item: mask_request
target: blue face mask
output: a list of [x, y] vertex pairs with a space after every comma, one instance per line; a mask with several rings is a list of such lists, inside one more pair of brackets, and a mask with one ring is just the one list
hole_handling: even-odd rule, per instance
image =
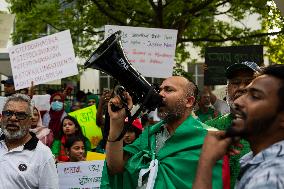
[[51, 109], [55, 111], [61, 111], [63, 108], [63, 103], [58, 101], [55, 101], [51, 103]]

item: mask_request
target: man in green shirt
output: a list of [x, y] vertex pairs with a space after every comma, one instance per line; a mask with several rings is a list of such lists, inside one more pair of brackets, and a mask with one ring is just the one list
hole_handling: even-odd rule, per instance
[[[255, 73], [260, 71], [260, 69], [256, 63], [252, 62], [241, 62], [243, 63], [238, 63], [234, 64], [227, 68], [226, 72], [227, 82], [227, 102], [230, 106], [232, 104], [234, 99], [235, 99], [236, 94], [237, 96], [236, 91], [244, 88], [253, 80], [254, 76]], [[240, 142], [243, 146], [243, 147], [240, 154], [233, 156], [230, 157], [230, 188], [234, 188], [235, 183], [238, 175], [239, 174], [240, 166], [239, 161], [241, 157], [250, 151], [250, 147], [247, 141], [246, 141], [242, 139]], [[231, 113], [230, 113], [218, 118], [206, 121], [205, 124], [218, 129], [220, 130], [224, 130], [228, 129], [231, 125], [233, 119]]]
[[[101, 183], [101, 188], [124, 188], [128, 189], [133, 188], [183, 188], [181, 189], [191, 188], [195, 175], [201, 149], [207, 130], [203, 128], [203, 124], [191, 116], [197, 94], [197, 88], [194, 83], [183, 77], [178, 76], [174, 76], [165, 80], [160, 87], [160, 94], [163, 100], [162, 106], [158, 108], [158, 114], [162, 121], [152, 126], [146, 127], [138, 139], [133, 143], [123, 148], [123, 141], [114, 141], [122, 131], [126, 114], [124, 108], [116, 112], [111, 111], [110, 105], [113, 104], [119, 106], [121, 102], [118, 96], [113, 98], [109, 101], [110, 128], [106, 150], [106, 164]], [[220, 161], [214, 168], [213, 175], [213, 188], [218, 189], [222, 188], [222, 166]], [[133, 103], [128, 93], [125, 97], [127, 101], [130, 110]]]
[[199, 120], [204, 123], [205, 121], [213, 119], [222, 115], [211, 105], [210, 99], [210, 95], [208, 91], [206, 90], [202, 90], [199, 95], [200, 97], [198, 101], [198, 110], [195, 111], [196, 116], [198, 116]]

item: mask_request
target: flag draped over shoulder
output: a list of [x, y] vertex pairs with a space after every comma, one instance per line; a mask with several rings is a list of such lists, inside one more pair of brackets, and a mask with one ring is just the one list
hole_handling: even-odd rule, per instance
[[[105, 164], [101, 184], [101, 188], [107, 188], [118, 189], [123, 188], [128, 189], [137, 187], [139, 171], [144, 168], [148, 168], [151, 160], [156, 158], [158, 161], [158, 173], [155, 182], [154, 188], [172, 189], [173, 188], [191, 188], [195, 177], [202, 145], [207, 132], [199, 121], [190, 116], [177, 128], [175, 132], [166, 142], [157, 154], [155, 154], [155, 148], [156, 144], [155, 135], [160, 130], [163, 125], [163, 121], [151, 126], [147, 127], [136, 141], [132, 144], [124, 147], [124, 151], [128, 153], [130, 157], [127, 162], [123, 173], [114, 175], [108, 175], [107, 169]], [[222, 163], [220, 160], [213, 169], [213, 189], [218, 189], [222, 188]]]

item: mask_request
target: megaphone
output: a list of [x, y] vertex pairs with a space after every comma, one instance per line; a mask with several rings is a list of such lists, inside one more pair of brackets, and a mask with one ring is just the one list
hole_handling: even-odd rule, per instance
[[138, 104], [145, 109], [150, 111], [155, 109], [162, 103], [162, 99], [154, 85], [151, 85], [131, 64], [128, 60], [122, 48], [121, 41], [121, 31], [117, 31], [107, 38], [90, 57], [85, 63], [84, 66], [86, 68], [93, 68], [102, 71], [116, 79], [125, 89], [132, 97], [134, 104]]

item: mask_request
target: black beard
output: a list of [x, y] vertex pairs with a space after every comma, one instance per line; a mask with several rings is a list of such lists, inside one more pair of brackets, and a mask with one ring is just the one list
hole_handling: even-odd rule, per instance
[[273, 114], [275, 115], [271, 115], [268, 117], [264, 117], [261, 119], [253, 119], [251, 122], [251, 128], [247, 127], [247, 117], [244, 117], [244, 128], [240, 130], [236, 129], [233, 125], [228, 128], [227, 127], [226, 134], [229, 137], [240, 137], [246, 139], [251, 136], [257, 136], [265, 134], [265, 132], [269, 129], [271, 124], [273, 123], [277, 116], [277, 114]]
[[165, 116], [164, 121], [169, 124], [170, 123], [175, 122], [175, 121], [180, 119], [181, 117], [181, 115], [177, 114], [169, 114]]
[[159, 109], [158, 110], [158, 114], [162, 120], [163, 119], [166, 123], [171, 123], [176, 121], [180, 119], [184, 113], [185, 113], [186, 109], [183, 104], [182, 100], [178, 100], [175, 106], [170, 108], [166, 106], [166, 104], [162, 107], [165, 107], [164, 110], [163, 109], [161, 113]]

